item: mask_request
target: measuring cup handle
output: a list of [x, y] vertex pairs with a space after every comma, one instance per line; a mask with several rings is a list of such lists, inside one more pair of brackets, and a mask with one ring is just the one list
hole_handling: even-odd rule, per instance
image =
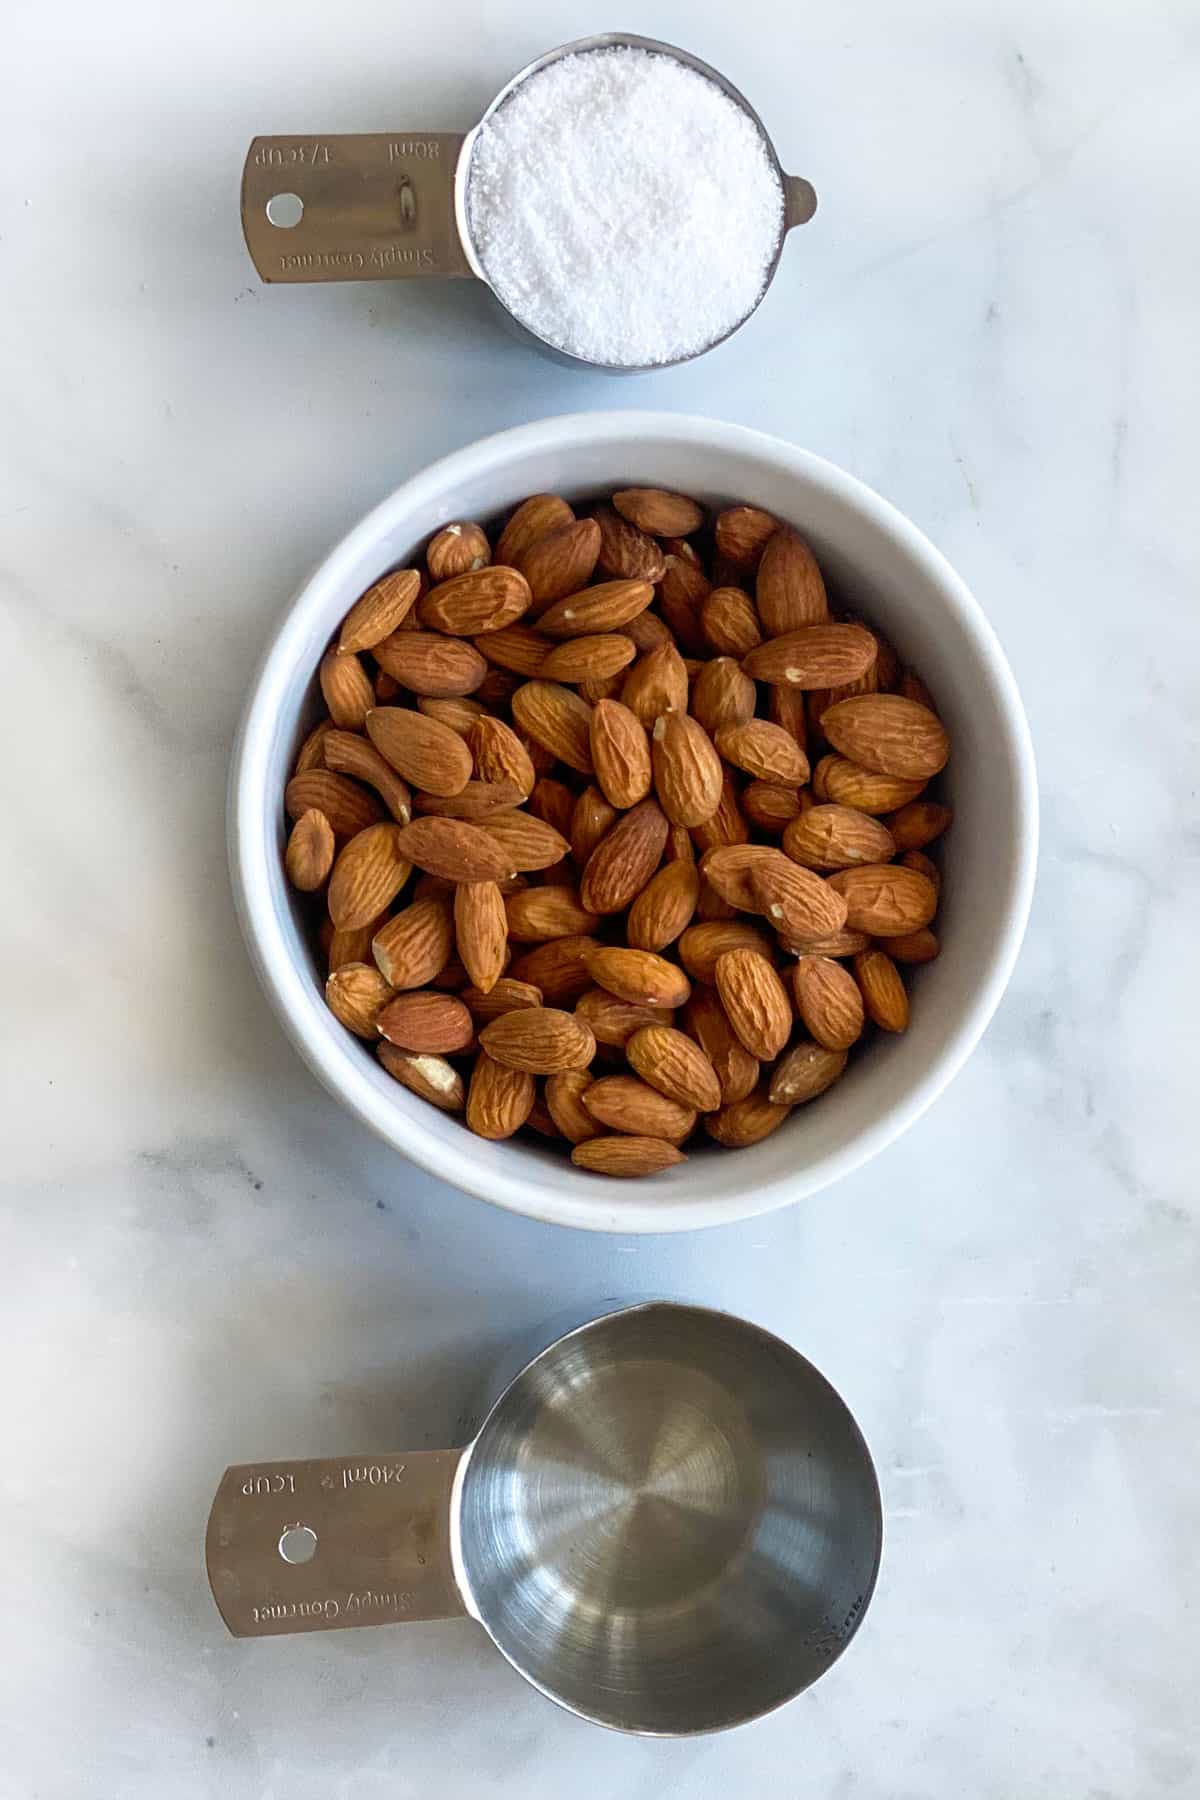
[[801, 177], [784, 175], [785, 214], [785, 232], [810, 221], [817, 209], [817, 198], [815, 190], [810, 182]]
[[225, 1471], [212, 1504], [206, 1536], [206, 1566], [215, 1602], [230, 1633], [243, 1638], [454, 1617], [467, 1611], [454, 1578], [450, 1547], [450, 1498], [461, 1450], [439, 1450], [366, 1458], [341, 1458], [234, 1466]]
[[243, 171], [241, 209], [245, 241], [258, 275], [266, 282], [313, 282], [473, 275], [455, 221], [455, 179], [464, 133], [395, 133], [255, 138], [249, 147]]

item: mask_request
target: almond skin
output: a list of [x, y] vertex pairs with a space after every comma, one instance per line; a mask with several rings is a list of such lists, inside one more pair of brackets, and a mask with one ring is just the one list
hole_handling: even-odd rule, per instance
[[660, 716], [654, 725], [652, 737], [652, 763], [655, 792], [664, 813], [671, 822], [692, 828], [711, 818], [720, 804], [724, 777], [720, 758], [707, 734], [697, 721], [682, 713], [670, 712]]
[[944, 726], [932, 711], [898, 694], [870, 694], [838, 702], [822, 714], [822, 731], [835, 750], [870, 771], [907, 780], [927, 780], [944, 768], [949, 757], [949, 741]]
[[744, 1098], [723, 1106], [719, 1111], [705, 1117], [705, 1130], [719, 1145], [731, 1149], [745, 1148], [762, 1141], [780, 1127], [789, 1116], [790, 1106], [773, 1103], [760, 1087]]
[[389, 822], [369, 827], [349, 841], [339, 854], [331, 875], [328, 896], [329, 915], [338, 929], [353, 929], [367, 925], [386, 910], [409, 878], [412, 866], [400, 846], [405, 827]]
[[[570, 837], [571, 852], [577, 867], [584, 867], [592, 852], [617, 819], [618, 813], [596, 785], [589, 785], [577, 799], [571, 816]], [[595, 740], [593, 735], [593, 752]]]
[[693, 1113], [715, 1111], [721, 1103], [721, 1084], [712, 1064], [696, 1042], [684, 1033], [668, 1026], [648, 1026], [635, 1031], [626, 1044], [626, 1056], [631, 1066], [643, 1081]]
[[472, 758], [469, 748], [458, 733], [439, 721], [407, 708], [387, 707], [370, 710], [365, 721], [368, 737], [385, 761], [415, 787], [437, 795], [455, 795], [465, 788], [472, 772]]
[[510, 969], [511, 977], [532, 984], [542, 991], [545, 1001], [552, 1006], [565, 1006], [575, 1003], [593, 985], [585, 961], [586, 953], [597, 946], [596, 940], [585, 934], [574, 934], [568, 937], [552, 940], [515, 959]]
[[809, 766], [807, 757], [787, 730], [766, 720], [754, 719], [744, 724], [724, 726], [716, 735], [716, 746], [721, 756], [756, 779], [796, 787], [808, 781]]
[[813, 870], [831, 870], [887, 861], [896, 853], [894, 841], [886, 826], [875, 818], [857, 809], [833, 804], [820, 804], [805, 811], [784, 829], [783, 850], [794, 862]]
[[622, 628], [624, 635], [630, 636], [640, 655], [664, 643], [672, 643], [673, 639], [666, 623], [654, 612], [648, 610], [639, 614]]
[[[506, 1012], [526, 1007], [542, 1006], [544, 998], [541, 989], [532, 984], [502, 975], [490, 988], [484, 989], [477, 985], [464, 989], [460, 996], [471, 1011], [477, 1025], [484, 1024]], [[469, 885], [459, 889], [458, 893], [469, 892]]]
[[521, 730], [550, 751], [569, 767], [587, 776], [594, 773], [589, 738], [592, 708], [572, 689], [558, 682], [533, 680], [518, 688], [512, 697], [513, 716]]
[[626, 923], [626, 938], [629, 946], [653, 952], [660, 951], [676, 940], [691, 922], [699, 898], [700, 877], [695, 865], [689, 861], [673, 861], [661, 867], [631, 905]]
[[707, 645], [718, 654], [742, 658], [763, 641], [764, 635], [752, 599], [738, 587], [714, 587], [700, 604], [700, 626]]
[[544, 1093], [546, 1104], [552, 1119], [560, 1134], [573, 1144], [582, 1143], [600, 1134], [601, 1126], [584, 1105], [584, 1097], [592, 1079], [587, 1071], [568, 1071], [546, 1077]]
[[860, 1037], [864, 1026], [863, 998], [854, 977], [843, 965], [831, 959], [809, 955], [799, 958], [792, 971], [793, 994], [797, 1011], [810, 1036], [825, 1048], [836, 1051], [848, 1050]]
[[470, 1012], [460, 999], [448, 993], [427, 990], [399, 993], [383, 1007], [377, 1018], [377, 1028], [381, 1036], [399, 1048], [416, 1053], [451, 1054], [465, 1049], [474, 1039], [474, 1025]]
[[538, 618], [538, 629], [549, 638], [565, 639], [619, 630], [630, 623], [650, 605], [655, 591], [649, 583], [640, 581], [610, 581], [559, 600]]
[[313, 768], [291, 778], [285, 790], [285, 811], [295, 821], [311, 809], [323, 813], [337, 839], [348, 839], [382, 818], [383, 809], [374, 795], [353, 781], [324, 769]]
[[920, 873], [924, 874], [939, 895], [941, 886], [941, 873], [937, 864], [921, 851], [906, 851], [899, 859], [901, 865], [915, 870]]
[[812, 1041], [805, 1041], [794, 1046], [778, 1064], [770, 1080], [768, 1094], [773, 1103], [789, 1106], [806, 1103], [825, 1091], [841, 1076], [847, 1064], [847, 1052], [830, 1050]]
[[907, 965], [919, 965], [935, 960], [940, 952], [940, 943], [935, 933], [929, 927], [922, 927], [910, 933], [886, 938], [887, 950], [895, 962]]
[[505, 901], [498, 884], [491, 881], [461, 883], [456, 887], [453, 901], [455, 937], [458, 956], [475, 987], [484, 995], [492, 991], [503, 973], [508, 935]]
[[741, 796], [742, 810], [751, 825], [761, 832], [777, 836], [783, 833], [788, 825], [805, 810], [797, 787], [760, 780], [749, 782]]
[[652, 778], [650, 748], [645, 729], [636, 715], [618, 700], [602, 698], [592, 709], [589, 730], [590, 751], [597, 781], [605, 797], [613, 806], [624, 810], [634, 806], [649, 793]]
[[527, 612], [532, 600], [530, 585], [517, 569], [497, 564], [460, 574], [434, 586], [419, 603], [418, 616], [423, 627], [458, 637], [470, 637], [502, 629], [513, 624]]
[[529, 677], [539, 676], [547, 655], [553, 646], [551, 641], [527, 624], [514, 624], [502, 629], [478, 636], [474, 641], [475, 648], [492, 667]]
[[376, 967], [361, 962], [344, 964], [330, 973], [326, 984], [325, 995], [327, 1003], [339, 1022], [356, 1035], [365, 1039], [374, 1039], [378, 1036], [377, 1022], [380, 1012], [393, 996], [393, 990]]
[[536, 1082], [531, 1074], [505, 1067], [481, 1052], [472, 1069], [466, 1102], [466, 1122], [469, 1129], [479, 1136], [492, 1141], [503, 1141], [513, 1136], [528, 1120], [536, 1098]]
[[756, 598], [758, 612], [767, 633], [773, 637], [827, 621], [829, 614], [826, 592], [820, 570], [807, 543], [793, 530], [784, 526], [768, 540], [761, 553], [757, 571]]
[[506, 849], [481, 826], [464, 821], [432, 817], [421, 817], [398, 829], [397, 849], [409, 862], [429, 873], [454, 882], [497, 881], [512, 872], [512, 860]]
[[472, 779], [454, 796], [439, 796], [420, 789], [414, 796], [413, 807], [417, 814], [477, 822], [489, 822], [497, 816], [514, 808], [524, 796], [516, 785], [507, 781], [479, 781]]
[[506, 809], [487, 815], [481, 822], [481, 827], [504, 851], [510, 869], [527, 872], [551, 869], [569, 853], [569, 841], [552, 826], [529, 812], [517, 809]]
[[399, 628], [417, 600], [421, 590], [421, 577], [415, 569], [400, 569], [391, 572], [373, 585], [353, 606], [343, 623], [337, 645], [339, 652], [354, 653], [372, 649]]
[[683, 1005], [691, 994], [690, 982], [682, 969], [651, 952], [628, 948], [601, 946], [587, 954], [585, 959], [589, 973], [596, 984], [622, 999], [637, 1005], [673, 1008]]
[[574, 809], [574, 799], [571, 789], [564, 784], [550, 777], [539, 777], [528, 801], [528, 813], [558, 833], [559, 837], [568, 841]]
[[909, 1000], [903, 981], [893, 959], [882, 950], [870, 948], [855, 957], [853, 967], [867, 1015], [879, 1029], [893, 1033], [903, 1032], [909, 1023]]
[[807, 755], [808, 745], [807, 722], [805, 701], [806, 697], [802, 690], [787, 687], [773, 686], [768, 689], [768, 714], [770, 721], [785, 729]]
[[772, 1061], [787, 1043], [792, 1027], [792, 1009], [785, 989], [773, 966], [753, 950], [732, 950], [719, 957], [716, 964], [716, 987], [730, 1024], [743, 1046], [760, 1061]]
[[[417, 699], [417, 710], [422, 716], [434, 719], [447, 726], [469, 742], [477, 720], [490, 716], [481, 702], [468, 696], [432, 697], [424, 696]], [[393, 684], [396, 688], [399, 694], [398, 684]]]
[[535, 540], [521, 555], [519, 566], [532, 594], [535, 615], [543, 612], [553, 603], [574, 594], [588, 583], [596, 566], [601, 540], [600, 527], [594, 519], [580, 519], [565, 523]]
[[373, 653], [380, 666], [404, 687], [420, 696], [449, 697], [471, 694], [481, 686], [487, 673], [487, 663], [475, 648], [464, 640], [432, 632], [400, 630], [376, 646]]
[[436, 583], [442, 583], [456, 576], [485, 567], [491, 562], [491, 547], [486, 534], [478, 524], [467, 522], [454, 522], [442, 528], [433, 538], [426, 549], [425, 560], [430, 579]]
[[700, 620], [700, 608], [712, 585], [699, 567], [692, 561], [675, 554], [665, 556], [664, 573], [657, 587], [658, 605], [680, 650], [687, 655], [702, 656], [707, 648]]
[[692, 687], [691, 712], [705, 730], [713, 736], [724, 726], [744, 724], [754, 716], [756, 693], [754, 682], [732, 657], [718, 657], [704, 665]]
[[709, 818], [692, 828], [692, 840], [696, 849], [702, 853], [712, 848], [746, 843], [750, 836], [749, 827], [741, 809], [737, 786], [728, 770], [723, 769], [720, 799], [716, 808]]
[[502, 532], [495, 548], [494, 561], [517, 566], [531, 545], [551, 532], [572, 521], [575, 515], [569, 504], [561, 497], [549, 494], [537, 494], [529, 498], [516, 508]]
[[897, 864], [878, 864], [840, 871], [829, 878], [828, 885], [841, 895], [846, 903], [846, 926], [883, 938], [906, 935], [929, 923], [937, 909], [937, 891], [924, 875]]
[[667, 839], [668, 821], [655, 800], [645, 799], [624, 814], [599, 843], [586, 864], [580, 884], [581, 901], [589, 911], [603, 916], [623, 911], [643, 889], [658, 866]]
[[285, 850], [285, 866], [291, 884], [301, 892], [313, 892], [320, 888], [327, 878], [333, 865], [335, 850], [334, 832], [324, 813], [312, 807], [302, 814], [293, 827]]
[[322, 923], [322, 945], [326, 952], [328, 973], [333, 974], [338, 970], [351, 964], [364, 963], [371, 957], [373, 939], [384, 921], [375, 921], [370, 925], [350, 931], [338, 931], [327, 917]]
[[583, 1095], [583, 1105], [603, 1127], [637, 1136], [661, 1138], [677, 1143], [686, 1138], [696, 1126], [696, 1110], [681, 1104], [634, 1075], [615, 1075], [594, 1080]]
[[568, 684], [607, 680], [618, 675], [633, 662], [637, 653], [632, 640], [616, 632], [581, 636], [557, 644], [546, 657], [540, 672], [543, 678]]
[[543, 885], [510, 895], [505, 902], [509, 937], [515, 942], [542, 942], [567, 936], [591, 933], [600, 923], [598, 916], [587, 911], [580, 902], [577, 890], [567, 885]]
[[899, 852], [923, 850], [928, 844], [939, 838], [952, 822], [953, 814], [950, 808], [929, 800], [915, 800], [888, 816], [885, 823]]
[[700, 986], [695, 988], [683, 1015], [683, 1023], [687, 1033], [696, 1043], [711, 1063], [718, 1077], [723, 1105], [747, 1098], [759, 1079], [760, 1065], [736, 1037], [714, 988]]
[[818, 800], [842, 805], [874, 815], [889, 813], [918, 798], [926, 783], [870, 771], [839, 755], [831, 755], [821, 759], [813, 770], [812, 783], [813, 791]]
[[549, 1075], [569, 1070], [588, 1068], [595, 1054], [595, 1039], [586, 1024], [570, 1013], [550, 1008], [516, 1010], [503, 1014], [482, 1028], [479, 1042], [487, 1054], [505, 1066], [534, 1074]]
[[327, 734], [323, 747], [324, 761], [327, 768], [367, 783], [377, 792], [394, 820], [403, 825], [411, 819], [412, 797], [408, 786], [372, 744], [358, 734], [334, 729]]
[[598, 566], [605, 574], [618, 579], [632, 579], [654, 583], [661, 579], [664, 566], [663, 551], [653, 538], [622, 517], [612, 507], [600, 507], [594, 515], [601, 534]]
[[759, 508], [747, 505], [738, 505], [724, 510], [718, 514], [714, 524], [714, 535], [718, 551], [729, 563], [744, 571], [751, 572], [757, 568], [768, 542], [780, 529], [779, 521], [771, 514]]
[[394, 989], [407, 990], [426, 986], [444, 969], [452, 954], [453, 936], [450, 907], [443, 898], [429, 898], [414, 901], [382, 925], [370, 944], [373, 957], [382, 974]]
[[686, 537], [700, 528], [704, 520], [703, 509], [690, 498], [665, 490], [654, 488], [630, 488], [613, 493], [612, 502], [617, 513], [648, 535], [656, 537]]
[[594, 1173], [620, 1178], [629, 1178], [655, 1174], [686, 1161], [686, 1157], [677, 1147], [663, 1139], [619, 1135], [601, 1135], [575, 1145], [571, 1157], [573, 1164]]
[[304, 740], [296, 756], [292, 772], [294, 776], [301, 774], [313, 769], [322, 769], [327, 767], [324, 756], [324, 742], [327, 736], [336, 729], [331, 719], [325, 718], [317, 724]]
[[689, 683], [686, 665], [672, 642], [654, 647], [643, 655], [626, 677], [621, 690], [621, 703], [634, 713], [646, 730], [651, 730], [660, 714], [673, 711], [687, 712]]
[[330, 716], [338, 728], [361, 731], [367, 712], [374, 706], [374, 690], [370, 679], [356, 655], [331, 651], [322, 660], [319, 670], [319, 681]]
[[732, 919], [727, 921], [708, 921], [688, 927], [679, 939], [679, 955], [684, 967], [694, 980], [714, 987], [716, 979], [716, 963], [719, 956], [731, 949], [750, 949], [772, 961], [774, 945], [765, 932], [748, 920]]
[[754, 679], [803, 690], [832, 687], [856, 680], [872, 665], [876, 654], [876, 642], [871, 633], [860, 626], [849, 624], [814, 624], [770, 638], [747, 655], [742, 664], [744, 671]]
[[465, 1089], [462, 1078], [448, 1061], [439, 1055], [404, 1051], [383, 1040], [376, 1049], [380, 1062], [392, 1077], [423, 1099], [444, 1111], [455, 1113], [463, 1112]]
[[598, 1043], [614, 1048], [623, 1048], [637, 1030], [652, 1024], [669, 1023], [674, 1014], [669, 1009], [626, 1001], [600, 987], [590, 987], [576, 999], [576, 1013], [591, 1029]]

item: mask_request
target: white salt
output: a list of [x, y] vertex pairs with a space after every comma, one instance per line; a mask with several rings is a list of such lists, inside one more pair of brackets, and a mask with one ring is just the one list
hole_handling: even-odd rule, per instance
[[777, 169], [754, 122], [713, 81], [669, 57], [633, 48], [615, 48], [571, 54], [529, 78], [479, 131], [470, 166], [467, 199], [470, 232], [480, 263], [498, 296], [516, 317], [550, 344], [589, 361], [629, 367], [666, 363], [704, 350], [750, 314], [764, 290], [783, 229], [783, 192]]

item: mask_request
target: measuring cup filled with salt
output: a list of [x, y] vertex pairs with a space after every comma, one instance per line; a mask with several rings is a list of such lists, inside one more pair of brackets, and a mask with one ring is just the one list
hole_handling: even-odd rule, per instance
[[541, 349], [570, 364], [631, 372], [682, 363], [723, 342], [755, 312], [778, 266], [786, 233], [813, 216], [817, 199], [808, 181], [786, 174], [758, 116], [736, 88], [705, 62], [655, 39], [606, 33], [565, 45], [529, 64], [504, 87], [471, 132], [259, 137], [250, 146], [243, 172], [241, 221], [251, 258], [266, 283], [474, 276], [486, 284], [509, 319]]

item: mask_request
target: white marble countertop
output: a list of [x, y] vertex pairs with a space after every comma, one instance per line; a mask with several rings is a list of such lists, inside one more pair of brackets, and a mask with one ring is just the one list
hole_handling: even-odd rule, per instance
[[[3, 1795], [19, 1800], [359, 1800], [497, 1795], [556, 1800], [579, 1784], [623, 1800], [693, 1800], [755, 1792], [836, 1800], [1189, 1796], [1200, 1790], [1195, 1691], [1200, 1353], [1192, 1034], [1200, 897], [1195, 499], [1197, 16], [1182, 0], [840, 6], [807, 11], [751, 0], [720, 16], [666, 0], [622, 21], [693, 47], [741, 84], [822, 201], [752, 327], [706, 363], [617, 385], [545, 364], [502, 336], [468, 284], [261, 289], [240, 245], [236, 181], [254, 131], [461, 126], [527, 56], [606, 22], [586, 7], [530, 1], [511, 17], [470, 0], [407, 14], [371, 1], [178, 7], [20, 4], [6, 26], [0, 581], [5, 721], [3, 1365]], [[941, 544], [990, 610], [1026, 695], [1044, 786], [1044, 855], [1032, 927], [1010, 994], [971, 1065], [926, 1120], [867, 1170], [795, 1210], [706, 1236], [619, 1241], [569, 1234], [504, 1216], [416, 1174], [339, 1112], [294, 1057], [251, 979], [226, 890], [222, 810], [226, 759], [250, 664], [296, 579], [370, 503], [430, 458], [494, 428], [549, 412], [620, 404], [702, 410], [780, 432], [840, 462], [888, 494]], [[560, 1306], [657, 1289], [734, 1308], [795, 1341], [845, 1393], [878, 1458], [889, 1521], [884, 1573], [865, 1631], [829, 1678], [778, 1715], [725, 1737], [682, 1743], [623, 1740], [562, 1715], [521, 1683], [468, 1622], [248, 1644], [226, 1638], [205, 1587], [200, 1546], [209, 1496], [227, 1460], [445, 1441], [492, 1350]]]

